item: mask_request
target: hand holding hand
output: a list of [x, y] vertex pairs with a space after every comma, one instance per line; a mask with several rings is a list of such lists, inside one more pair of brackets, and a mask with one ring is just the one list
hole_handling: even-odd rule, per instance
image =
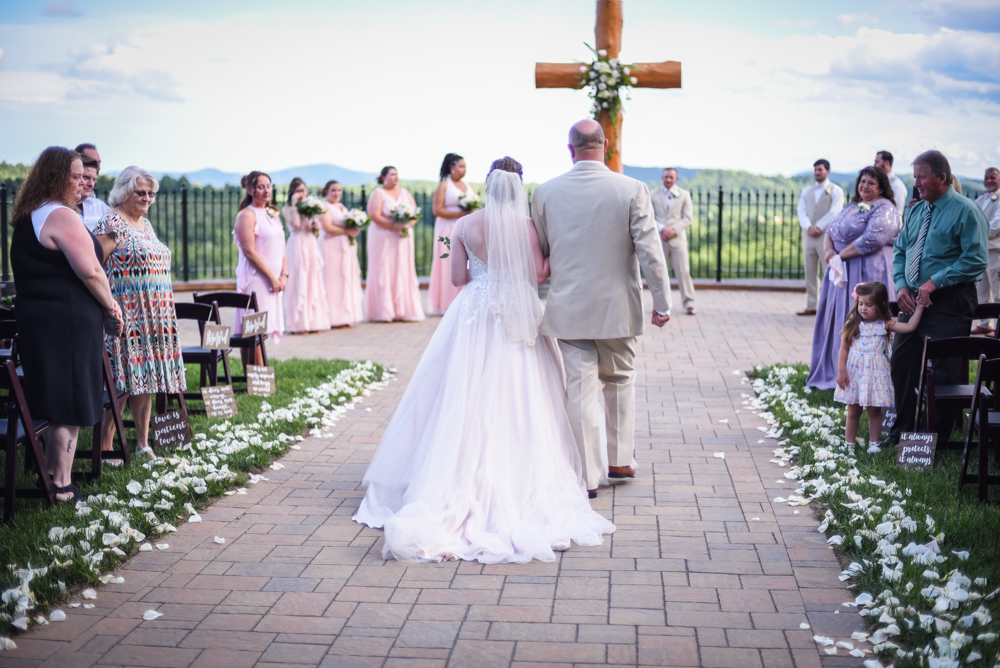
[[271, 278], [271, 292], [279, 292], [283, 289], [284, 285], [282, 281], [283, 277], [277, 277], [275, 278]]
[[914, 298], [908, 287], [902, 287], [897, 293], [897, 303], [901, 312], [907, 315], [912, 315], [915, 309], [916, 305]]
[[917, 298], [917, 303], [927, 307], [931, 306], [930, 294], [937, 289], [932, 280], [929, 280], [919, 287]]
[[675, 237], [677, 233], [674, 227], [665, 227], [664, 230], [667, 239], [671, 239]]
[[358, 236], [360, 232], [360, 230], [356, 228], [347, 228], [345, 233], [349, 236], [353, 238]]
[[668, 314], [662, 316], [654, 311], [652, 315], [651, 324], [657, 327], [662, 328], [670, 319], [670, 315]]
[[815, 238], [820, 236], [824, 232], [815, 225], [811, 225], [808, 229], [807, 232], [809, 236]]
[[660, 230], [659, 235], [661, 239], [661, 240], [666, 241], [670, 238], [667, 234], [667, 229], [665, 226], [664, 228]]

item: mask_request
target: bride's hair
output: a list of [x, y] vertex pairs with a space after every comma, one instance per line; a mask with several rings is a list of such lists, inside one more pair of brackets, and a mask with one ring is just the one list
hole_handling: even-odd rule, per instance
[[488, 180], [490, 174], [495, 170], [499, 170], [513, 173], [518, 175], [523, 180], [522, 164], [508, 156], [492, 161], [487, 178]]

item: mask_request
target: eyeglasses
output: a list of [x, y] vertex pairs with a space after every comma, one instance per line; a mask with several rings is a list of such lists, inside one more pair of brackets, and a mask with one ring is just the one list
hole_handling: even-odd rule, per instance
[[144, 198], [147, 197], [151, 199], [155, 198], [156, 194], [156, 191], [146, 191], [136, 190], [132, 193], [140, 198]]

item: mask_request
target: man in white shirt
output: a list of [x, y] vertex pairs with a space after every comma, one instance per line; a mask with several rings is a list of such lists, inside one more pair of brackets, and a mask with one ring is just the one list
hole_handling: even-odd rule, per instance
[[101, 158], [96, 146], [90, 143], [80, 143], [74, 150], [78, 153], [91, 157], [96, 161], [98, 171], [100, 170], [101, 162]]
[[886, 173], [893, 191], [895, 206], [902, 221], [908, 202], [908, 189], [901, 179], [892, 171], [892, 167], [894, 159], [891, 153], [887, 151], [878, 151], [875, 158], [874, 166], [878, 168], [882, 168]]
[[77, 203], [77, 212], [81, 217], [88, 230], [92, 232], [100, 218], [112, 210], [107, 204], [93, 195], [95, 185], [99, 172], [99, 162], [85, 153], [81, 155], [84, 166], [84, 184], [81, 193], [81, 199]]
[[[997, 302], [1000, 297], [1000, 241], [1000, 169], [992, 166], [985, 171], [983, 182], [986, 192], [975, 200], [984, 213], [989, 223], [988, 258], [987, 268], [982, 278], [977, 284], [978, 301], [980, 304]], [[972, 330], [972, 334], [981, 334], [992, 335], [996, 329], [989, 319], [984, 319]]]
[[802, 233], [807, 299], [806, 309], [796, 314], [803, 316], [815, 315], [816, 311], [820, 286], [826, 267], [824, 248], [824, 238], [828, 226], [844, 206], [844, 194], [842, 188], [828, 181], [831, 163], [821, 158], [814, 163], [814, 172], [815, 184], [807, 187], [802, 191], [797, 210]]
[[665, 257], [671, 265], [678, 282], [684, 308], [689, 315], [695, 315], [695, 293], [690, 271], [688, 249], [685, 230], [693, 223], [693, 206], [691, 197], [689, 192], [677, 186], [678, 174], [676, 168], [665, 168], [661, 175], [663, 186], [651, 192], [650, 197], [653, 208], [655, 221], [661, 240]]

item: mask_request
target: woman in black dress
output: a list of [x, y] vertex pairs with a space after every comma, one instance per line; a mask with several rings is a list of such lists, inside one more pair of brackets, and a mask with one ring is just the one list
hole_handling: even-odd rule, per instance
[[52, 426], [45, 440], [46, 463], [60, 502], [79, 497], [70, 477], [80, 426], [91, 426], [101, 421], [103, 409], [102, 356], [104, 317], [112, 318], [121, 328], [121, 313], [100, 263], [104, 253], [96, 237], [88, 231], [72, 208], [83, 187], [83, 165], [78, 154], [66, 148], [48, 147], [36, 160], [18, 194], [12, 217], [11, 261], [17, 294], [15, 311], [18, 329], [18, 348], [24, 372], [26, 401], [33, 418], [48, 420]]

